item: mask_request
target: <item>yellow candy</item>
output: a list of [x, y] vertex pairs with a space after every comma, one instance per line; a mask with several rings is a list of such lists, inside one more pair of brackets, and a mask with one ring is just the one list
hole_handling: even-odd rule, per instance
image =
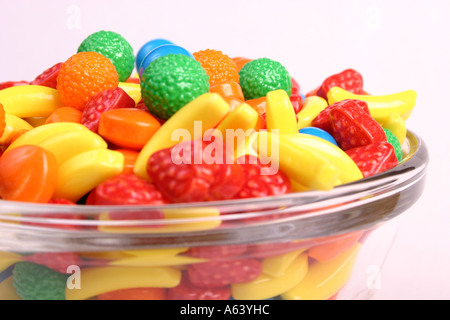
[[266, 123], [268, 131], [277, 130], [279, 134], [293, 134], [298, 133], [296, 116], [291, 102], [289, 97], [285, 91], [280, 89], [267, 93], [266, 98]]
[[332, 87], [327, 94], [328, 101], [330, 105], [336, 102], [348, 99], [355, 99], [367, 102], [371, 116], [380, 124], [384, 123], [389, 116], [394, 112], [399, 114], [405, 121], [410, 115], [415, 105], [417, 95], [414, 90], [409, 90], [398, 93], [385, 95], [359, 95], [351, 93], [339, 87]]
[[123, 250], [122, 252], [131, 256], [144, 256], [149, 257], [147, 256], [155, 257], [174, 256], [185, 252], [189, 250], [189, 247], [183, 247], [179, 248], [171, 248], [149, 249], [145, 249], [127, 250]]
[[141, 95], [141, 89], [140, 84], [123, 82], [119, 82], [119, 87], [123, 89], [135, 102], [137, 105], [141, 100], [142, 96]]
[[[172, 117], [168, 119], [152, 137], [142, 149], [136, 161], [134, 168], [134, 173], [142, 178], [150, 179], [147, 173], [146, 168], [148, 160], [153, 153], [159, 150], [171, 147], [184, 140], [182, 134], [189, 134], [190, 140], [200, 139], [208, 129], [215, 127], [228, 113], [230, 108], [229, 104], [217, 93], [205, 93], [189, 103], [175, 113]], [[197, 129], [199, 124], [202, 130]], [[185, 130], [182, 132], [176, 130]], [[175, 136], [178, 133], [182, 135]]]
[[255, 300], [268, 299], [281, 294], [286, 291], [290, 290], [298, 284], [302, 282], [308, 271], [308, 259], [307, 254], [302, 254], [295, 258], [283, 274], [278, 277], [273, 277], [263, 273], [254, 280], [249, 282], [231, 285], [231, 293], [233, 298], [237, 300]]
[[336, 258], [329, 262], [321, 263], [313, 263], [309, 268], [309, 270], [306, 276], [297, 286], [282, 294], [282, 298], [288, 300], [323, 300], [328, 299], [341, 289], [343, 285], [347, 282], [351, 274], [356, 258], [362, 244], [358, 243], [346, 251]]
[[83, 196], [93, 189], [99, 184], [107, 179], [116, 175], [122, 172], [124, 164], [124, 155], [120, 152], [107, 149], [94, 149], [78, 154], [60, 164], [58, 168], [58, 180], [56, 189], [54, 195], [55, 198], [64, 198], [76, 202]]
[[[221, 223], [220, 219], [218, 219], [220, 212], [215, 208], [207, 208], [195, 208], [173, 209], [161, 208], [164, 214], [163, 225], [154, 227], [136, 227], [132, 226], [128, 227], [117, 227], [109, 225], [98, 226], [100, 231], [108, 233], [158, 233], [177, 232], [196, 231], [213, 229], [219, 227]], [[189, 221], [182, 223], [171, 223], [170, 220], [177, 219], [190, 219], [195, 220], [195, 218], [205, 219], [206, 220], [193, 222]], [[99, 219], [105, 221], [111, 221], [107, 213], [100, 215]]]
[[57, 162], [59, 164], [78, 154], [91, 150], [100, 149], [107, 149], [108, 146], [101, 136], [89, 130], [73, 130], [71, 131], [63, 132], [57, 135], [51, 136], [47, 138], [37, 145], [49, 151], [54, 155]]
[[312, 126], [312, 121], [316, 118], [318, 114], [326, 108], [328, 104], [326, 100], [318, 96], [310, 96], [305, 99], [305, 103], [300, 111], [297, 115], [298, 119], [298, 124], [297, 128], [300, 129]]
[[294, 259], [306, 250], [306, 249], [302, 249], [290, 252], [284, 254], [266, 258], [262, 259], [262, 272], [273, 277], [278, 277], [282, 275], [290, 265]]
[[[283, 137], [283, 135], [273, 135], [268, 132], [260, 131], [258, 134], [258, 141], [255, 141], [257, 151], [260, 157], [265, 158], [270, 158], [274, 164], [278, 164], [281, 171], [288, 175], [289, 178], [298, 182], [302, 185], [312, 189], [321, 190], [331, 190], [337, 183], [341, 174], [340, 169], [329, 160], [327, 154], [318, 152], [313, 148], [295, 143]], [[279, 152], [273, 152], [269, 146], [274, 146]]]
[[390, 114], [390, 115], [385, 121], [382, 125], [385, 129], [389, 129], [399, 141], [402, 146], [406, 138], [407, 130], [406, 126], [405, 121], [397, 112], [394, 112]]
[[86, 268], [81, 270], [80, 274], [81, 278], [80, 289], [75, 289], [66, 288], [66, 300], [83, 300], [91, 298], [103, 293], [124, 289], [133, 288], [151, 287], [160, 288], [171, 288], [177, 286], [181, 280], [181, 271], [174, 268], [166, 267], [115, 267], [110, 266], [106, 267]]
[[64, 106], [58, 94], [56, 89], [43, 86], [33, 85], [24, 85], [20, 86], [14, 86], [0, 91], [0, 103], [2, 103], [4, 107], [5, 113], [14, 115], [21, 118], [38, 117], [47, 117], [51, 114], [58, 108]]
[[20, 255], [8, 252], [0, 251], [0, 273], [8, 268], [12, 265], [22, 260], [22, 258]]
[[0, 138], [0, 145], [5, 145], [9, 144], [12, 138], [18, 131], [23, 130], [30, 130], [34, 128], [29, 123], [22, 119], [16, 116], [9, 114], [5, 114], [5, 119], [6, 125], [3, 133], [1, 137]]
[[286, 139], [300, 147], [308, 148], [323, 155], [334, 165], [340, 170], [339, 180], [336, 185], [348, 183], [364, 178], [360, 170], [353, 160], [340, 148], [334, 144], [318, 137], [312, 135], [299, 133], [295, 135], [287, 135], [280, 138], [282, 139]]
[[[251, 107], [247, 104], [243, 103], [230, 112], [224, 119], [217, 127], [216, 129], [221, 132], [223, 138], [227, 137], [227, 130], [232, 130], [232, 131], [241, 129], [245, 132], [249, 129], [255, 129], [258, 119], [258, 113]], [[229, 132], [233, 134], [233, 132]]]
[[23, 134], [14, 141], [5, 151], [6, 152], [14, 148], [25, 145], [37, 145], [49, 137], [58, 135], [64, 132], [76, 130], [89, 130], [84, 125], [77, 123], [61, 122], [44, 125], [37, 127]]
[[0, 299], [1, 301], [8, 300], [22, 300], [22, 298], [16, 293], [16, 289], [14, 286], [13, 282], [13, 277], [11, 276], [4, 280], [5, 281], [0, 282]]
[[257, 132], [253, 132], [250, 136], [246, 136], [244, 140], [237, 143], [236, 148], [235, 157], [236, 159], [243, 156], [247, 155], [251, 155], [257, 157], [258, 157], [258, 154], [255, 148], [253, 147], [258, 136]]

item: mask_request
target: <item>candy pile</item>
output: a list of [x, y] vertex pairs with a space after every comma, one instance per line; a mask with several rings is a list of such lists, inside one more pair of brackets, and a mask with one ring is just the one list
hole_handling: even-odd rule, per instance
[[[416, 93], [411, 90], [393, 94], [374, 96], [365, 91], [362, 75], [352, 68], [330, 76], [315, 90], [303, 94], [298, 83], [281, 63], [267, 58], [231, 58], [220, 50], [208, 49], [191, 53], [166, 39], [155, 39], [142, 46], [135, 58], [131, 45], [120, 35], [109, 31], [101, 31], [88, 36], [79, 46], [77, 53], [47, 69], [32, 81], [0, 82], [0, 198], [4, 200], [71, 205], [161, 205], [161, 210], [105, 214], [99, 219], [110, 220], [149, 219], [169, 219], [179, 217], [179, 213], [164, 209], [164, 204], [229, 200], [274, 196], [311, 190], [330, 190], [337, 186], [377, 174], [390, 169], [402, 161], [402, 148], [406, 135], [405, 122], [415, 105]], [[312, 290], [321, 277], [347, 265], [351, 266], [360, 245], [362, 231], [328, 239], [322, 244], [245, 245], [94, 253], [36, 253], [28, 255], [0, 252], [1, 271], [14, 264], [10, 286], [20, 298], [29, 299], [211, 299], [266, 299], [280, 296], [285, 299], [308, 298], [331, 298], [346, 281], [336, 280], [331, 288]], [[67, 268], [70, 264], [82, 266], [83, 290], [66, 290]], [[183, 226], [163, 226], [160, 230], [183, 231]], [[39, 227], [74, 228], [69, 225], [38, 225]], [[105, 271], [117, 280], [115, 284], [104, 278]], [[71, 219], [86, 219], [83, 215], [72, 214]], [[9, 285], [6, 280], [0, 284], [0, 292]], [[54, 213], [48, 218], [59, 218]]]

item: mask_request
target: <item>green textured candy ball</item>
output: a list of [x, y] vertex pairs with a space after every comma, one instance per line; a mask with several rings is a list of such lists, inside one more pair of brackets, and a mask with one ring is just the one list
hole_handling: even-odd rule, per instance
[[402, 149], [402, 148], [399, 141], [395, 135], [393, 134], [391, 130], [384, 128], [383, 129], [387, 137], [387, 141], [392, 145], [393, 145], [396, 155], [397, 159], [399, 162], [401, 161], [403, 156]]
[[55, 271], [45, 266], [29, 262], [20, 262], [15, 265], [12, 273], [13, 275], [13, 284], [16, 289], [17, 294], [24, 300], [65, 300], [65, 292], [67, 280], [69, 276]]
[[286, 68], [279, 62], [266, 58], [259, 58], [261, 59], [256, 59], [249, 62], [244, 65], [239, 72], [240, 84], [246, 100], [255, 99], [266, 96], [268, 92], [280, 89], [285, 90], [289, 96], [291, 96], [292, 90], [292, 80]]
[[124, 37], [117, 33], [110, 31], [105, 31], [101, 30], [88, 36], [80, 45], [77, 52], [96, 52], [101, 54], [110, 59], [113, 65], [115, 66], [121, 82], [126, 81], [130, 76], [134, 68], [135, 57], [132, 47]]
[[188, 56], [181, 54], [169, 54], [158, 58], [151, 62], [144, 72], [141, 77], [141, 90], [144, 103], [151, 113], [161, 119], [167, 120], [175, 113], [184, 106], [202, 94], [209, 92], [209, 78], [199, 62]]

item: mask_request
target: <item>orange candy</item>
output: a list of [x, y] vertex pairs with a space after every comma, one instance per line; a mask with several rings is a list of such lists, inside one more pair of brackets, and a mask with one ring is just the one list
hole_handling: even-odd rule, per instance
[[136, 288], [124, 289], [103, 293], [97, 296], [97, 300], [166, 300], [166, 296], [167, 290], [164, 288], [147, 288]]
[[308, 255], [312, 258], [320, 262], [327, 262], [332, 260], [337, 257], [343, 252], [352, 247], [359, 239], [364, 231], [358, 231], [346, 234], [328, 238], [333, 240], [313, 247], [308, 251]]
[[243, 101], [245, 100], [244, 95], [242, 89], [238, 83], [234, 81], [228, 81], [226, 82], [218, 83], [211, 86], [210, 88], [210, 92], [212, 93], [216, 93], [220, 95], [225, 98], [226, 97], [234, 97]]
[[50, 200], [55, 190], [57, 183], [57, 163], [54, 155], [39, 146], [31, 145], [25, 145], [13, 149], [2, 155], [0, 159], [0, 197], [5, 200], [16, 201], [46, 203]]
[[107, 111], [101, 114], [98, 132], [103, 138], [119, 147], [140, 150], [153, 135], [161, 126], [157, 119], [147, 112], [136, 108], [120, 108]]
[[72, 107], [62, 107], [57, 109], [46, 119], [46, 124], [58, 122], [70, 122], [81, 123], [82, 113], [81, 111]]
[[255, 99], [251, 99], [244, 102], [251, 106], [254, 110], [258, 112], [259, 115], [265, 117], [266, 111], [266, 96]]
[[80, 52], [70, 57], [66, 62], [62, 65], [57, 78], [57, 90], [59, 95], [66, 106], [75, 108], [79, 110], [83, 110], [88, 100], [96, 94], [107, 89], [116, 88], [119, 84], [119, 78], [115, 67], [108, 58], [96, 52]]
[[253, 60], [243, 57], [235, 57], [231, 59], [235, 62], [237, 69], [238, 73], [244, 65], [249, 62]]
[[114, 150], [117, 151], [121, 152], [124, 156], [124, 167], [122, 173], [125, 174], [132, 174], [133, 172], [134, 166], [139, 155], [139, 152], [135, 150], [125, 149], [118, 149]]
[[205, 70], [210, 79], [209, 82], [211, 86], [218, 83], [229, 81], [233, 81], [239, 83], [239, 74], [234, 61], [228, 56], [224, 54], [220, 51], [211, 49], [206, 49], [193, 53], [195, 60], [199, 61], [202, 66]]

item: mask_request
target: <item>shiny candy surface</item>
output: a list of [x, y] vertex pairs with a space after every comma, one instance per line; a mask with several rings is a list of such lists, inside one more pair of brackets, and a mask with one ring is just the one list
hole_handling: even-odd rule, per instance
[[145, 56], [156, 48], [162, 45], [171, 44], [175, 44], [167, 39], [159, 38], [158, 39], [154, 39], [149, 41], [142, 46], [139, 50], [136, 56], [136, 64], [135, 66], [137, 70], [138, 70]]
[[184, 48], [174, 44], [166, 44], [155, 48], [146, 55], [142, 61], [138, 69], [139, 75], [141, 78], [145, 70], [149, 65], [151, 62], [163, 56], [170, 54], [181, 54], [193, 58], [193, 55], [188, 51]]

